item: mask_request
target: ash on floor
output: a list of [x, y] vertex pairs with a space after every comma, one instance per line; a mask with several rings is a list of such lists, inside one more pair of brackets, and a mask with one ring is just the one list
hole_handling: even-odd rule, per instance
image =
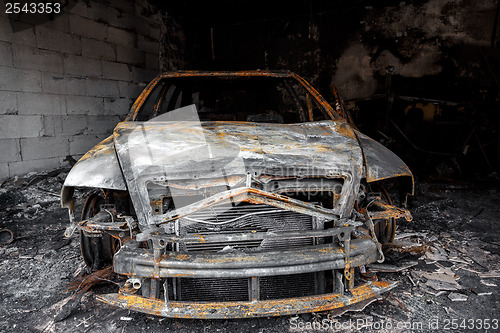
[[0, 188], [0, 228], [10, 229], [15, 237], [13, 243], [0, 248], [0, 291], [3, 299], [0, 305], [0, 332], [58, 332], [62, 331], [83, 332], [162, 332], [169, 331], [192, 332], [284, 332], [308, 330], [346, 332], [355, 331], [368, 332], [372, 331], [387, 332], [404, 331], [433, 332], [452, 329], [453, 325], [473, 325], [475, 330], [484, 330], [486, 322], [493, 328], [495, 320], [500, 327], [500, 297], [497, 292], [500, 281], [500, 215], [498, 178], [458, 183], [419, 183], [411, 209], [415, 221], [408, 223], [399, 220], [397, 238], [384, 264], [371, 266], [381, 280], [401, 282], [396, 289], [376, 300], [355, 306], [348, 312], [342, 311], [282, 317], [244, 320], [180, 320], [155, 317], [116, 308], [95, 301], [95, 294], [115, 291], [117, 286], [111, 280], [81, 294], [80, 304], [63, 320], [55, 321], [63, 306], [72, 300], [73, 294], [67, 292], [69, 283], [85, 273], [80, 258], [78, 236], [66, 240], [63, 235], [67, 222], [67, 211], [59, 207], [59, 192], [67, 171], [59, 170], [48, 174], [34, 174], [5, 181]]

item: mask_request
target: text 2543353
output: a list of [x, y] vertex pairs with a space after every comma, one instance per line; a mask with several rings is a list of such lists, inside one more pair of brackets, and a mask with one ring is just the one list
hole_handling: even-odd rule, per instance
[[18, 14], [22, 13], [27, 14], [57, 14], [61, 12], [61, 4], [56, 2], [28, 2], [24, 3], [12, 2], [5, 2], [5, 13], [10, 14]]

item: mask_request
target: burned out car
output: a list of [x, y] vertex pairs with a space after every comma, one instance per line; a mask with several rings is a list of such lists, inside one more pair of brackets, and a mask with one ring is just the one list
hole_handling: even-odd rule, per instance
[[[190, 318], [231, 318], [282, 315], [328, 310], [359, 302], [391, 289], [396, 284], [375, 280], [355, 283], [367, 264], [384, 260], [383, 248], [393, 240], [396, 220], [400, 218], [412, 219], [407, 209], [394, 206], [383, 186], [383, 181], [396, 180], [403, 198], [413, 192], [413, 177], [407, 166], [388, 149], [359, 132], [350, 121], [338, 97], [333, 107], [301, 77], [290, 72], [262, 71], [228, 72], [186, 72], [162, 73], [147, 86], [132, 107], [125, 121], [117, 125], [112, 136], [101, 142], [80, 159], [68, 175], [62, 190], [62, 206], [68, 208], [71, 221], [65, 236], [80, 232], [82, 257], [88, 266], [96, 270], [113, 264], [114, 272], [125, 277], [119, 293], [99, 295], [97, 299], [113, 305], [159, 316]], [[80, 219], [75, 217], [74, 188], [90, 189]]]

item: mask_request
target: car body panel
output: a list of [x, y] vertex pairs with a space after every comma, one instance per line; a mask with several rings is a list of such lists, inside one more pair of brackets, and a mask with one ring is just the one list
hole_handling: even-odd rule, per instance
[[407, 165], [395, 154], [383, 145], [367, 136], [356, 130], [356, 134], [359, 140], [360, 147], [362, 148], [365, 161], [366, 171], [366, 178], [367, 182], [374, 182], [399, 177], [407, 177], [411, 179], [411, 187], [408, 192], [409, 194], [413, 195], [414, 188], [413, 183], [413, 175]]
[[73, 167], [69, 173], [64, 183], [64, 187], [79, 187], [102, 188], [118, 190], [126, 190], [126, 185], [117, 159], [112, 135], [95, 146], [80, 159]]

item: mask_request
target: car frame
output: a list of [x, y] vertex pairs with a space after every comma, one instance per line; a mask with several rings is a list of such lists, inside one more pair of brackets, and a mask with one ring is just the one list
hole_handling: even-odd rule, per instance
[[[365, 274], [365, 265], [384, 260], [384, 245], [390, 244], [394, 237], [396, 218], [413, 219], [405, 207], [406, 195], [413, 195], [413, 177], [409, 167], [388, 149], [357, 130], [334, 89], [335, 101], [333, 107], [308, 83], [298, 75], [287, 71], [257, 71], [232, 72], [179, 71], [160, 74], [144, 90], [134, 103], [127, 118], [115, 128], [114, 134], [97, 145], [81, 158], [68, 174], [61, 192], [61, 205], [69, 210], [70, 224], [65, 233], [70, 238], [77, 229], [80, 233], [83, 260], [95, 270], [112, 264], [115, 272], [128, 278], [117, 293], [99, 295], [98, 299], [108, 304], [159, 316], [182, 318], [243, 318], [293, 314], [331, 310], [368, 299], [394, 288], [397, 282], [369, 281], [356, 286], [354, 275]], [[309, 121], [287, 124], [220, 121], [210, 122], [137, 122], [138, 114], [159, 83], [180, 78], [290, 80], [308, 94], [306, 106], [300, 110]], [[206, 177], [195, 172], [194, 162], [208, 148], [225, 163], [214, 168], [228, 171], [223, 177]], [[177, 190], [181, 196], [218, 187], [217, 191], [183, 206], [175, 204], [173, 209], [166, 209], [165, 203]], [[206, 211], [225, 220], [222, 227], [212, 228], [210, 232], [184, 232], [193, 224], [215, 224], [201, 213]], [[199, 150], [187, 150], [168, 159], [158, 152], [180, 149], [181, 143], [190, 147], [201, 146], [195, 137], [200, 133], [211, 140]], [[91, 190], [84, 205], [81, 219], [75, 218], [75, 187]], [[399, 185], [402, 207], [395, 207], [382, 183], [393, 180]], [[268, 222], [267, 228], [241, 231], [223, 228], [244, 220], [252, 220], [251, 228]], [[278, 161], [280, 166], [289, 165], [297, 170], [294, 174], [281, 174], [269, 165]], [[312, 122], [312, 103], [331, 118]], [[308, 191], [312, 183], [318, 191], [314, 200], [303, 200], [298, 191]], [[333, 197], [331, 207], [315, 201], [321, 196]], [[236, 295], [217, 294], [219, 289], [234, 288]], [[258, 163], [247, 168], [248, 156], [258, 156]], [[276, 230], [269, 226], [270, 222], [284, 225]], [[251, 249], [241, 246], [252, 242], [259, 245]], [[219, 246], [215, 252], [206, 250], [210, 244]], [[224, 160], [225, 151], [235, 156]], [[204, 299], [205, 290], [213, 292]], [[222, 209], [227, 201], [233, 204]], [[262, 249], [264, 242], [271, 247]], [[310, 277], [313, 288], [306, 282]], [[271, 221], [261, 216], [272, 216]], [[260, 149], [254, 148], [258, 140]]]

